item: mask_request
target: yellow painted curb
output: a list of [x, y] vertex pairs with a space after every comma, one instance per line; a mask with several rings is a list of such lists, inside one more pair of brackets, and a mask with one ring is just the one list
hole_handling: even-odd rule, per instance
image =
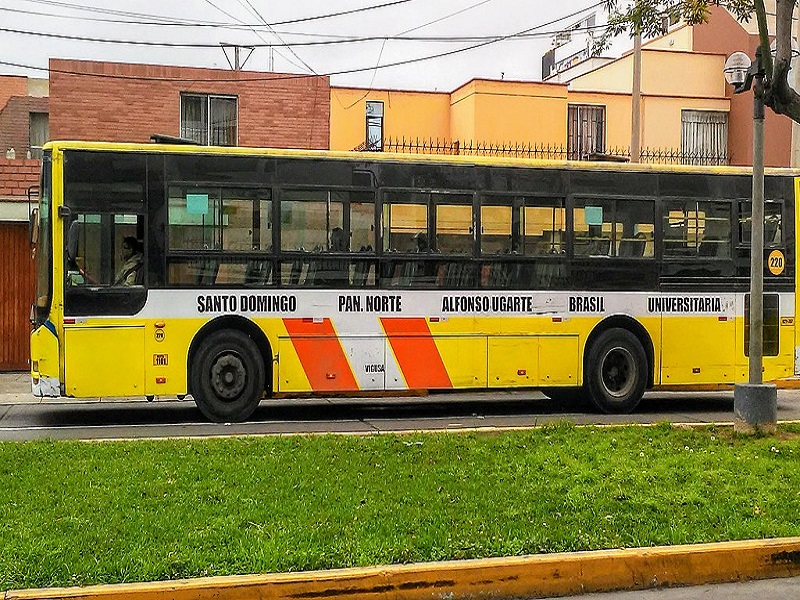
[[674, 585], [692, 585], [800, 575], [800, 537], [768, 540], [540, 555], [520, 557], [457, 561], [283, 574], [238, 576], [160, 582], [9, 591], [5, 593], [5, 600], [42, 599], [153, 600], [236, 600], [243, 598], [257, 598], [262, 600], [367, 599], [419, 600], [440, 597], [453, 598], [483, 596], [554, 596], [603, 591], [640, 589]]

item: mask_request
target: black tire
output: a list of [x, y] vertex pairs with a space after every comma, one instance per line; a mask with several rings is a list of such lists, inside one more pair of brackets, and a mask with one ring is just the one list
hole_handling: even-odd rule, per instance
[[614, 328], [602, 333], [588, 350], [584, 365], [584, 385], [587, 394], [593, 405], [599, 410], [605, 413], [630, 413], [635, 409], [641, 400], [647, 384], [648, 377], [647, 373], [648, 363], [644, 349], [636, 336], [626, 329]]
[[217, 422], [241, 422], [250, 417], [257, 408], [263, 394], [265, 385], [265, 371], [264, 362], [256, 345], [248, 335], [238, 330], [225, 329], [211, 333], [201, 344], [194, 356], [190, 366], [191, 388], [194, 399], [199, 410], [210, 420]]

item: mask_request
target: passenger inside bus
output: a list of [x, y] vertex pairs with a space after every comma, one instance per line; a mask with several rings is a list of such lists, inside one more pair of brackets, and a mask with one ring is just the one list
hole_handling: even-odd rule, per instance
[[419, 232], [414, 236], [415, 248], [415, 252], [428, 252], [428, 240], [427, 236], [425, 232]]
[[140, 285], [143, 280], [143, 257], [140, 243], [134, 236], [127, 236], [123, 239], [122, 246], [122, 258], [124, 262], [118, 271], [114, 283], [115, 287], [120, 285], [125, 286]]

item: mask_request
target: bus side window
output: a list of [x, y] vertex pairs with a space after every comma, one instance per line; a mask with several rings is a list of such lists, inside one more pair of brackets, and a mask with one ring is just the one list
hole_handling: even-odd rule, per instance
[[[765, 221], [764, 228], [764, 241], [765, 247], [777, 247], [782, 246], [783, 242], [782, 237], [782, 211], [783, 205], [779, 202], [766, 202], [764, 206]], [[750, 244], [752, 219], [751, 214], [751, 206], [750, 202], [741, 202], [739, 205], [739, 238], [741, 244], [746, 246]]]
[[731, 243], [730, 204], [724, 203], [698, 202], [698, 256], [722, 258], [729, 258], [731, 254]]

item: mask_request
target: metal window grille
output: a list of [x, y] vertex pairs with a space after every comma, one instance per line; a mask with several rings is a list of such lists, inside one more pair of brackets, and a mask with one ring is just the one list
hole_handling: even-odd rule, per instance
[[[682, 157], [681, 164], [727, 164], [728, 116], [727, 112], [714, 111], [682, 110], [681, 115], [682, 124], [681, 143]], [[726, 157], [715, 162], [711, 157]]]
[[217, 96], [194, 94], [181, 94], [181, 137], [193, 140], [203, 145], [234, 146], [238, 144], [238, 101], [236, 97]]
[[586, 160], [592, 155], [605, 153], [605, 106], [579, 105], [568, 105], [568, 125], [567, 158], [571, 160]]
[[384, 106], [383, 102], [377, 101], [367, 101], [366, 106], [366, 146], [365, 150], [372, 151], [383, 151], [383, 126]]

